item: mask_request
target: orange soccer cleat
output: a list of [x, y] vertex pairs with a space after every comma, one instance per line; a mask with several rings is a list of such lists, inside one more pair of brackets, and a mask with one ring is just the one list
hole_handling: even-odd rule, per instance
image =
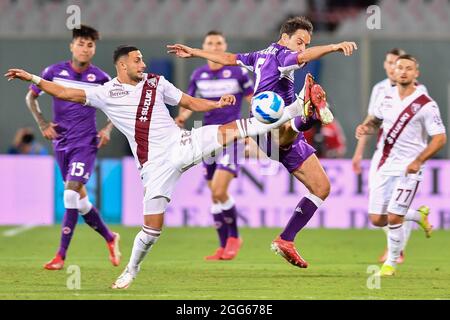
[[223, 247], [219, 247], [215, 252], [213, 255], [207, 256], [206, 255], [205, 260], [211, 261], [216, 260], [221, 260], [221, 258], [224, 252], [224, 248]]
[[272, 243], [271, 248], [274, 251], [279, 254], [284, 258], [291, 264], [300, 268], [307, 268], [308, 264], [300, 255], [296, 249], [293, 241], [287, 241], [282, 239], [279, 235]]
[[333, 115], [329, 108], [326, 98], [326, 93], [320, 85], [315, 83], [312, 75], [309, 73], [305, 76], [304, 87], [304, 108], [303, 113], [305, 119], [315, 115], [315, 117], [325, 125], [331, 123], [334, 119]]
[[226, 245], [222, 256], [222, 260], [230, 260], [234, 259], [237, 255], [242, 245], [243, 241], [241, 238], [232, 237], [228, 237]]
[[120, 264], [121, 254], [119, 248], [120, 235], [117, 233], [112, 233], [114, 234], [114, 238], [112, 241], [108, 242], [107, 241], [107, 245], [109, 250], [109, 258], [113, 266], [117, 266]]
[[63, 269], [64, 265], [64, 260], [60, 255], [56, 255], [53, 259], [44, 265], [44, 268], [48, 270], [59, 270]]

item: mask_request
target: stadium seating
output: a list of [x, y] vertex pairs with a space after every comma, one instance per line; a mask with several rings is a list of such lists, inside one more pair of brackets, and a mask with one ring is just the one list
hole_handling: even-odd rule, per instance
[[0, 0], [0, 36], [28, 36], [45, 34], [51, 36], [66, 35], [65, 20], [69, 15], [65, 13], [68, 5], [78, 5], [81, 10], [81, 20], [100, 29], [105, 36], [114, 35], [157, 36], [170, 34], [176, 36], [180, 35], [197, 36], [203, 35], [205, 31], [213, 28], [220, 29], [229, 35], [254, 36], [265, 36], [268, 32], [276, 30], [280, 22], [288, 15], [306, 13], [307, 5], [306, 0], [165, 0], [128, 0], [120, 1], [98, 0], [42, 0], [38, 1], [30, 0]]
[[[381, 11], [381, 29], [377, 31], [383, 35], [415, 35], [419, 34], [424, 35], [448, 35], [448, 30], [450, 30], [450, 0], [432, 0], [428, 1], [424, 0], [384, 0], [379, 3]], [[355, 18], [346, 20], [341, 23], [338, 29], [338, 34], [347, 36], [350, 35], [360, 35], [371, 31], [366, 26], [366, 22], [368, 15], [364, 10]]]

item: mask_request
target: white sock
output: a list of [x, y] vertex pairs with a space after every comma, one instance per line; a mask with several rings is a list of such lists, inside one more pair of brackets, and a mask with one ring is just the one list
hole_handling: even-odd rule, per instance
[[229, 210], [235, 205], [235, 201], [234, 200], [230, 195], [229, 198], [227, 201], [219, 203], [222, 212], [223, 211]]
[[242, 119], [236, 120], [237, 127], [239, 131], [241, 137], [255, 136], [269, 132], [272, 129], [280, 127], [284, 123], [300, 115], [299, 102], [296, 100], [290, 105], [284, 108], [283, 114], [279, 120], [274, 123], [270, 124], [265, 124], [257, 120], [253, 117], [248, 119]]
[[422, 216], [421, 215], [418, 211], [413, 209], [409, 209], [404, 217], [404, 220], [409, 221], [421, 222], [420, 221]]
[[128, 266], [131, 270], [131, 272], [138, 272], [140, 263], [142, 262], [146, 255], [150, 250], [152, 246], [158, 239], [161, 233], [161, 230], [150, 228], [146, 226], [143, 226], [143, 229], [137, 234], [135, 238], [131, 255], [130, 260]]
[[223, 212], [222, 211], [220, 203], [213, 203], [210, 210], [213, 215], [215, 214], [219, 214]]
[[93, 205], [92, 204], [89, 200], [89, 197], [87, 196], [78, 201], [78, 211], [83, 215], [87, 214], [91, 209]]
[[65, 209], [78, 209], [79, 195], [79, 193], [75, 191], [68, 189], [66, 190], [64, 190], [63, 198], [64, 204]]
[[413, 221], [411, 221], [407, 220], [409, 221], [404, 221], [403, 225], [404, 233], [404, 243], [402, 249], [402, 251], [404, 251], [406, 247], [411, 234], [412, 229], [413, 225]]
[[395, 267], [396, 266], [396, 262], [400, 255], [400, 253], [403, 247], [404, 239], [404, 232], [402, 224], [397, 224], [393, 225], [389, 225], [388, 246], [388, 256], [385, 264]]
[[385, 234], [387, 243], [389, 242], [389, 236], [388, 238], [389, 234], [389, 229], [388, 225], [382, 227], [381, 228]]

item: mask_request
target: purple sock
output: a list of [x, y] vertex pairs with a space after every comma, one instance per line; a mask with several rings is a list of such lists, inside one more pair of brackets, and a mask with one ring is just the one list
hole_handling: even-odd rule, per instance
[[62, 224], [62, 229], [60, 245], [59, 249], [57, 253], [59, 255], [65, 260], [66, 255], [66, 251], [67, 251], [75, 229], [77, 223], [78, 217], [78, 209], [66, 209]]
[[295, 211], [282, 233], [281, 232], [280, 236], [283, 240], [290, 241], [294, 241], [296, 235], [308, 222], [312, 217], [316, 211], [317, 207], [309, 198], [303, 197], [297, 206]]
[[239, 234], [238, 232], [237, 221], [237, 214], [236, 207], [234, 204], [230, 209], [226, 210], [222, 209], [222, 213], [224, 217], [224, 220], [228, 227], [228, 236], [238, 238]]
[[103, 221], [100, 216], [97, 209], [93, 206], [92, 206], [91, 210], [86, 214], [82, 216], [87, 224], [96, 231], [108, 242], [112, 241], [114, 239], [114, 235], [113, 234], [108, 228]]
[[294, 123], [295, 127], [297, 130], [302, 132], [311, 129], [318, 120], [315, 117], [315, 115], [311, 116], [313, 117], [309, 117], [305, 122], [302, 117], [298, 116], [299, 117], [294, 118]]
[[218, 214], [213, 214], [213, 218], [215, 223], [215, 227], [217, 231], [220, 242], [220, 247], [225, 248], [228, 236], [228, 229], [227, 225], [224, 220], [224, 217], [222, 213], [216, 213]]

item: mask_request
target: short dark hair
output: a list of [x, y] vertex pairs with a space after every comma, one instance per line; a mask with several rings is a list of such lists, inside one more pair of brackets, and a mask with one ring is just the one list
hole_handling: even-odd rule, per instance
[[213, 35], [221, 36], [225, 38], [224, 34], [223, 33], [223, 32], [216, 30], [211, 30], [207, 32], [205, 36], [205, 38], [208, 36], [215, 36]]
[[127, 55], [131, 52], [139, 50], [137, 47], [129, 45], [119, 45], [115, 50], [113, 56], [113, 61], [115, 65], [116, 63], [120, 57]]
[[297, 30], [305, 30], [310, 34], [312, 34], [313, 30], [313, 25], [306, 17], [300, 16], [297, 17], [291, 18], [284, 22], [281, 27], [279, 35], [281, 39], [282, 34], [286, 33], [287, 34], [288, 34], [290, 38]]
[[29, 144], [33, 142], [34, 140], [34, 134], [32, 133], [26, 133], [22, 138], [21, 143], [25, 144]]
[[398, 56], [401, 56], [406, 54], [406, 51], [400, 48], [394, 48], [390, 49], [390, 50], [386, 52], [386, 55], [390, 54]]
[[83, 38], [90, 39], [94, 41], [96, 41], [100, 39], [100, 37], [99, 32], [95, 29], [89, 26], [85, 25], [81, 25], [80, 28], [74, 28], [72, 31], [72, 38], [73, 40], [80, 37]]
[[402, 54], [404, 55], [400, 55], [397, 59], [397, 61], [401, 59], [404, 59], [409, 60], [414, 62], [417, 68], [419, 67], [419, 63], [417, 59], [413, 55], [409, 54]]

